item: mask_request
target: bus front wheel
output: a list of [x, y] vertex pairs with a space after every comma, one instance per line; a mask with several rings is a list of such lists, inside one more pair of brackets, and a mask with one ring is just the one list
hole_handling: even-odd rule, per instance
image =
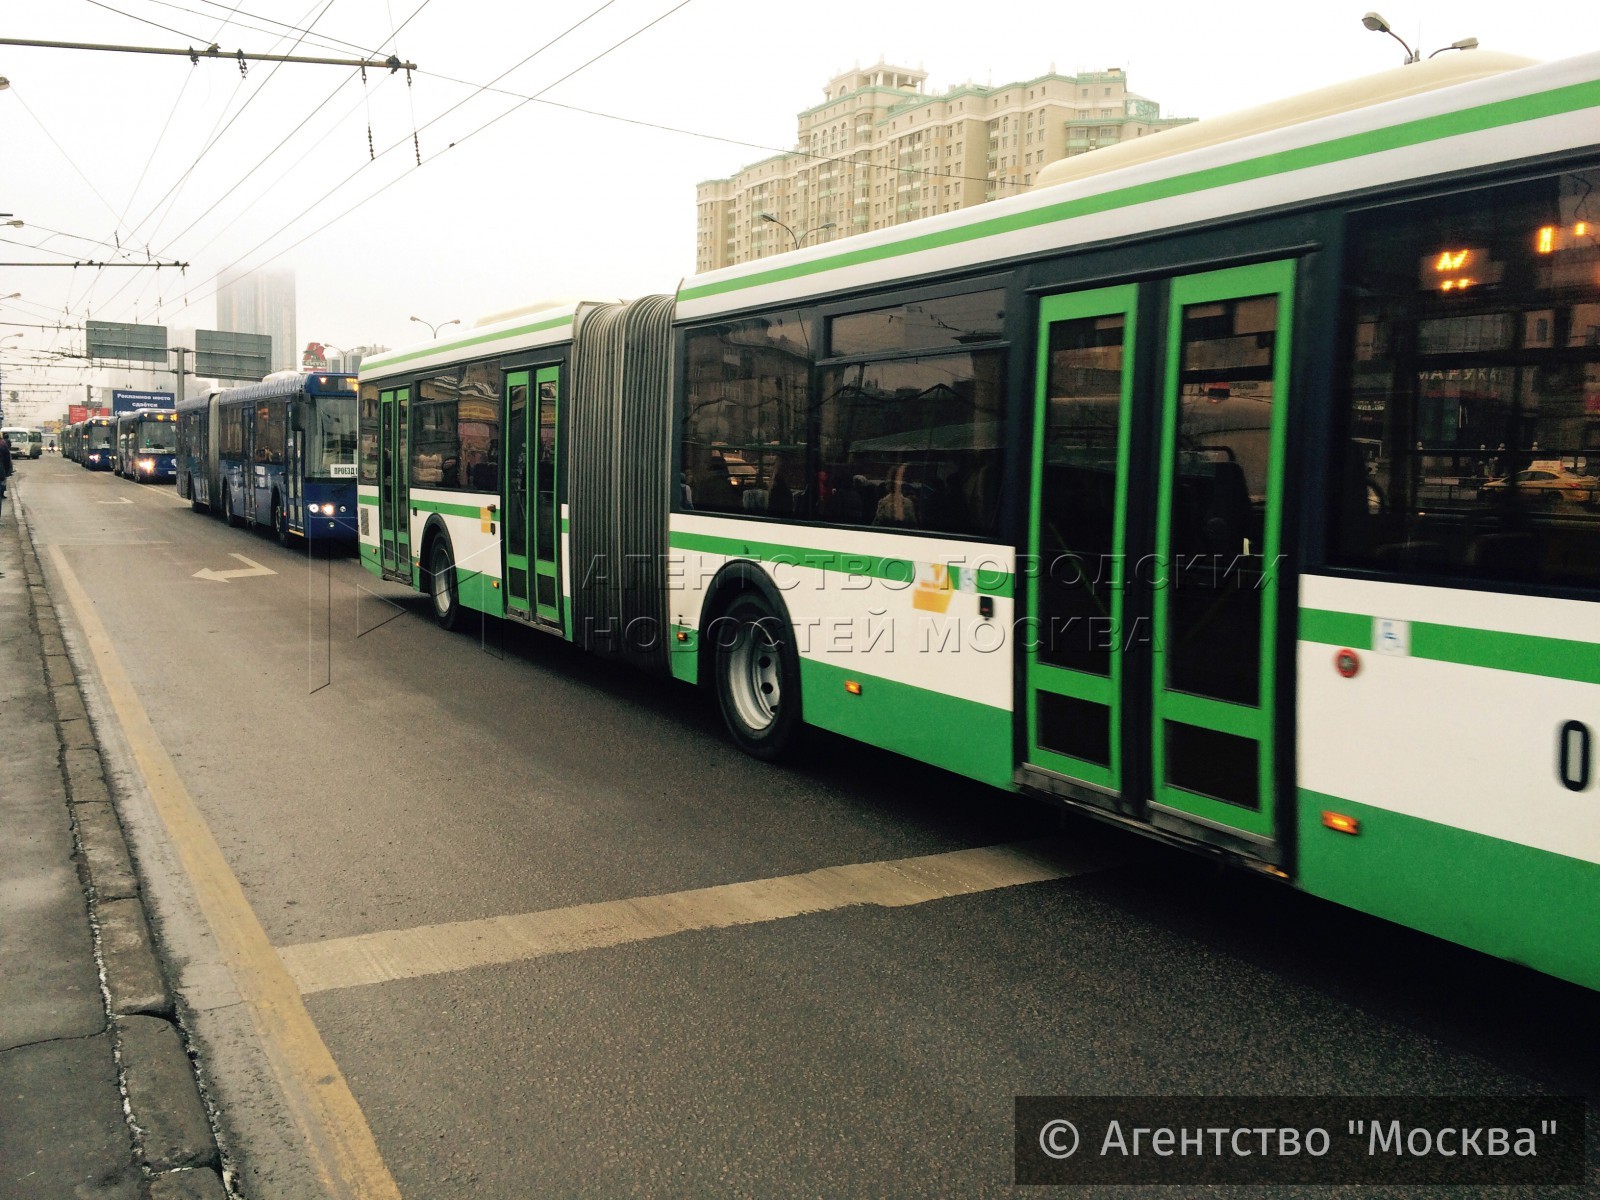
[[801, 726], [799, 660], [787, 621], [758, 593], [741, 594], [712, 625], [716, 689], [724, 722], [737, 746], [754, 757], [770, 762], [780, 757], [791, 747]]
[[448, 538], [441, 534], [434, 542], [429, 555], [428, 582], [436, 622], [443, 629], [449, 631], [455, 628], [459, 620], [460, 606], [455, 566]]

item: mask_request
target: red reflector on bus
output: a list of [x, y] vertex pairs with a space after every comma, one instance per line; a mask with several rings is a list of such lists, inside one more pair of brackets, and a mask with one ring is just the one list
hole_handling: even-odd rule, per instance
[[862, 694], [862, 685], [856, 681], [846, 681], [844, 686], [847, 693], [858, 696]]
[[1324, 810], [1321, 814], [1322, 825], [1335, 831], [1352, 835], [1358, 835], [1360, 831], [1360, 823], [1358, 819], [1347, 815]]

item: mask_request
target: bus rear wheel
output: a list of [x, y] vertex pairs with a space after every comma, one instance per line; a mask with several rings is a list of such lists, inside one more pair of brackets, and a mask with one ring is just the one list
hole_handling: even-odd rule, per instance
[[187, 477], [187, 490], [190, 501], [192, 511], [204, 511], [206, 506], [201, 503], [197, 493], [192, 475]]
[[738, 596], [712, 627], [715, 662], [714, 675], [719, 704], [726, 727], [736, 744], [746, 753], [768, 762], [777, 759], [792, 747], [801, 726], [799, 663], [792, 633], [787, 622], [764, 597], [754, 592]]
[[436, 622], [443, 629], [449, 631], [454, 629], [459, 621], [460, 611], [459, 595], [453, 554], [447, 537], [440, 535], [435, 539], [429, 555], [428, 576], [428, 588], [432, 601]]

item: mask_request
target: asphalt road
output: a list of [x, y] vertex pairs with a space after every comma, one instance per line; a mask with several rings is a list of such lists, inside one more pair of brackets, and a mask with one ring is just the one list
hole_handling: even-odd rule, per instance
[[[1012, 1185], [1013, 1098], [1019, 1095], [1575, 1094], [1587, 1097], [1594, 1163], [1600, 1088], [1600, 996], [839, 739], [814, 737], [799, 762], [774, 768], [745, 759], [722, 735], [714, 707], [686, 688], [597, 663], [550, 639], [500, 625], [449, 635], [431, 625], [424, 601], [373, 580], [353, 558], [312, 558], [190, 511], [168, 488], [143, 487], [48, 458], [21, 466], [18, 490], [55, 591], [72, 579], [107, 636], [102, 645], [64, 600], [79, 655], [118, 661], [127, 681], [92, 698], [186, 1005], [239, 1193], [251, 1200], [400, 1194], [418, 1200], [583, 1196], [975, 1196], [1053, 1193]], [[1009, 886], [948, 885], [942, 872], [964, 849], [1024, 843], [1066, 877]], [[906, 858], [940, 897], [854, 905], [840, 898], [865, 875], [824, 870]], [[235, 916], [271, 944], [250, 966], [216, 918], [224, 875], [240, 888]], [[294, 981], [295, 1003], [262, 1004], [250, 972]], [[186, 794], [200, 822], [174, 831], [168, 796]], [[356, 1125], [382, 1166], [338, 1149]], [[1347, 1189], [1349, 1195], [1451, 1194], [1426, 1188]], [[344, 983], [315, 983], [311, 963], [333, 963]], [[1250, 1195], [1342, 1194], [1325, 1188], [1275, 1188]], [[295, 1071], [312, 1071], [309, 1102], [296, 1098]], [[209, 861], [191, 845], [202, 826], [217, 856]], [[127, 724], [129, 695], [150, 725]], [[253, 569], [222, 582], [195, 573]]]

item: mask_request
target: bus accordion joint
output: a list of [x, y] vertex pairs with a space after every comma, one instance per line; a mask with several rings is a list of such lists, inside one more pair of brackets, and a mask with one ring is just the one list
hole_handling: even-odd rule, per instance
[[1360, 824], [1359, 819], [1343, 814], [1325, 810], [1321, 814], [1321, 821], [1324, 826], [1336, 832], [1352, 835], [1360, 835]]

